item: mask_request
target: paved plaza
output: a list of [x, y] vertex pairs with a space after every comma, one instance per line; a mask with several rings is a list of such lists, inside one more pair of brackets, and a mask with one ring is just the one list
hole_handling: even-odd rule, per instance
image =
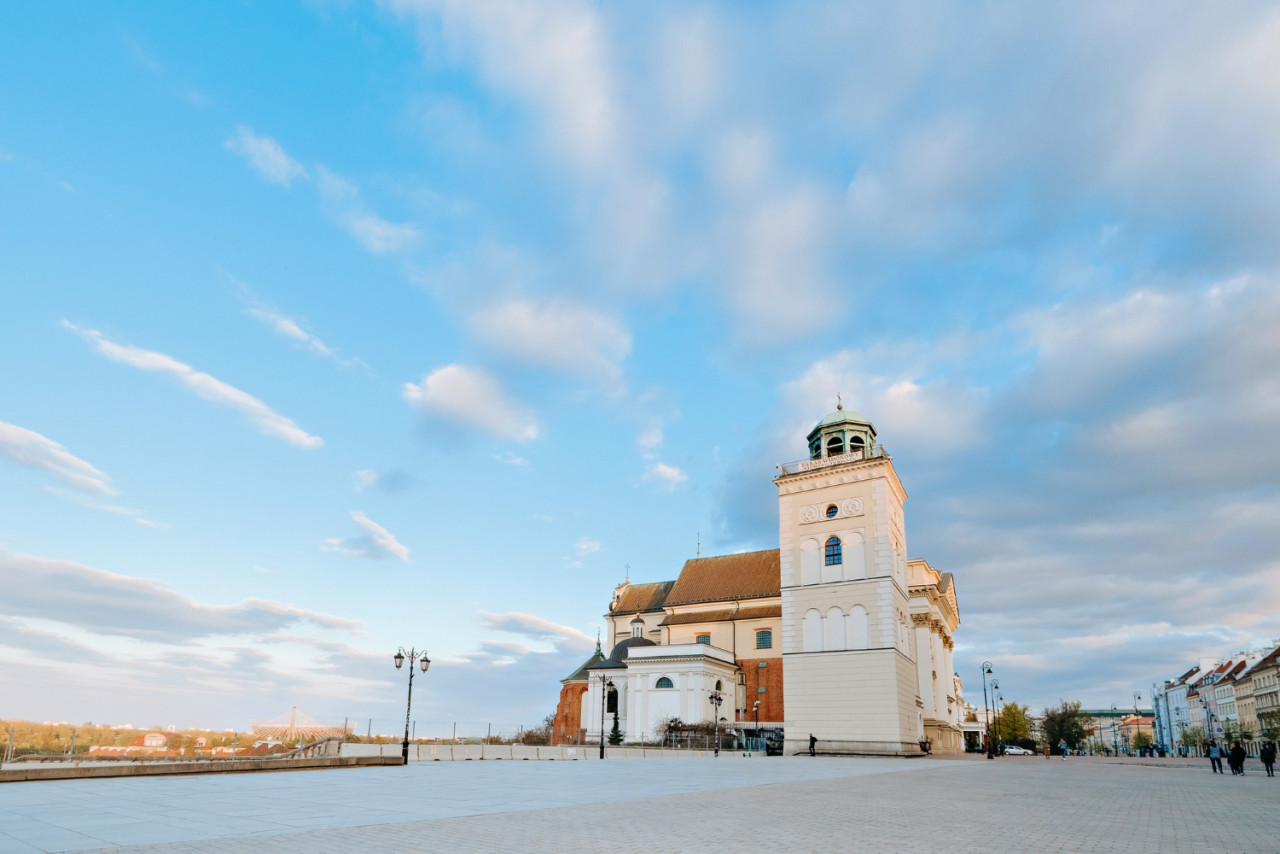
[[1280, 852], [1280, 778], [1268, 779], [1256, 768], [1246, 777], [1214, 776], [1198, 765], [1163, 767], [1089, 759], [1006, 758], [999, 761], [798, 757], [747, 760], [727, 757], [565, 762], [485, 762], [419, 763], [404, 767], [203, 776], [11, 783], [0, 786], [0, 853], [45, 851], [220, 852], [590, 851], [605, 850], [695, 851], [749, 849], [758, 851], [1143, 852]]

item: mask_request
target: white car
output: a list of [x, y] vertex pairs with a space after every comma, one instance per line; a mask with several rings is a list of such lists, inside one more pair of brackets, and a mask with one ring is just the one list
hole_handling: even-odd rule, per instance
[[1033, 752], [1027, 749], [1018, 746], [1010, 745], [1003, 748], [1003, 752], [1007, 755], [1033, 755]]

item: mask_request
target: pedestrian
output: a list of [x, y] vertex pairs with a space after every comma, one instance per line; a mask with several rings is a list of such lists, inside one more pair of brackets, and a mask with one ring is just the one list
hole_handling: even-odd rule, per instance
[[1062, 760], [1065, 761], [1067, 757], [1068, 749], [1067, 743], [1063, 737], [1058, 745]]
[[1217, 744], [1215, 740], [1210, 740], [1208, 748], [1208, 753], [1211, 763], [1211, 769], [1213, 773], [1222, 774], [1221, 749]]
[[1232, 746], [1229, 753], [1229, 762], [1235, 775], [1244, 776], [1244, 762], [1246, 757], [1246, 753], [1242, 746], [1237, 742], [1233, 742]]
[[809, 752], [810, 756], [816, 756], [816, 748], [817, 740], [815, 736], [811, 733], [809, 736]]
[[1274, 742], [1269, 741], [1265, 743], [1260, 752], [1260, 758], [1268, 777], [1274, 777], [1274, 766], [1277, 755], [1277, 750]]
[[1043, 746], [1043, 754], [1046, 759], [1047, 760], [1051, 758], [1051, 748], [1048, 742], [1046, 741]]

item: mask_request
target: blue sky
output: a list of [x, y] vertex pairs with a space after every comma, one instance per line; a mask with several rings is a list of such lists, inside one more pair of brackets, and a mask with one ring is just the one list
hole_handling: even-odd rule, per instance
[[404, 689], [388, 658], [398, 645], [427, 646], [435, 664], [414, 705], [425, 732], [452, 722], [532, 725], [554, 709], [559, 680], [588, 652], [615, 583], [673, 578], [702, 540], [704, 554], [777, 546], [773, 465], [805, 455], [804, 433], [842, 398], [874, 421], [908, 488], [908, 552], [956, 574], [962, 618], [956, 662], [974, 700], [979, 660], [994, 660], [1006, 698], [1040, 707], [1066, 697], [1105, 706], [1182, 671], [1193, 657], [1229, 653], [1280, 636], [1277, 475], [1280, 176], [1280, 14], [1264, 4], [1128, 8], [1105, 4], [933, 4], [893, 10], [874, 4], [344, 3], [222, 5], [79, 4], [8, 9], [0, 43], [0, 671], [7, 717], [232, 727], [297, 706], [316, 719], [373, 718], [392, 731]]

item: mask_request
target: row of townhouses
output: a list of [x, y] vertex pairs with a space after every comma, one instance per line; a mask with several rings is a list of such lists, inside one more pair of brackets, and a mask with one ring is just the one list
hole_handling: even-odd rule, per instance
[[1202, 745], [1184, 743], [1195, 740], [1197, 732], [1218, 742], [1239, 740], [1252, 753], [1256, 753], [1265, 740], [1275, 740], [1280, 732], [1280, 641], [1274, 641], [1272, 647], [1238, 653], [1225, 659], [1203, 659], [1181, 676], [1153, 687], [1155, 727], [1158, 746], [1176, 752], [1181, 748], [1198, 755], [1203, 752]]

